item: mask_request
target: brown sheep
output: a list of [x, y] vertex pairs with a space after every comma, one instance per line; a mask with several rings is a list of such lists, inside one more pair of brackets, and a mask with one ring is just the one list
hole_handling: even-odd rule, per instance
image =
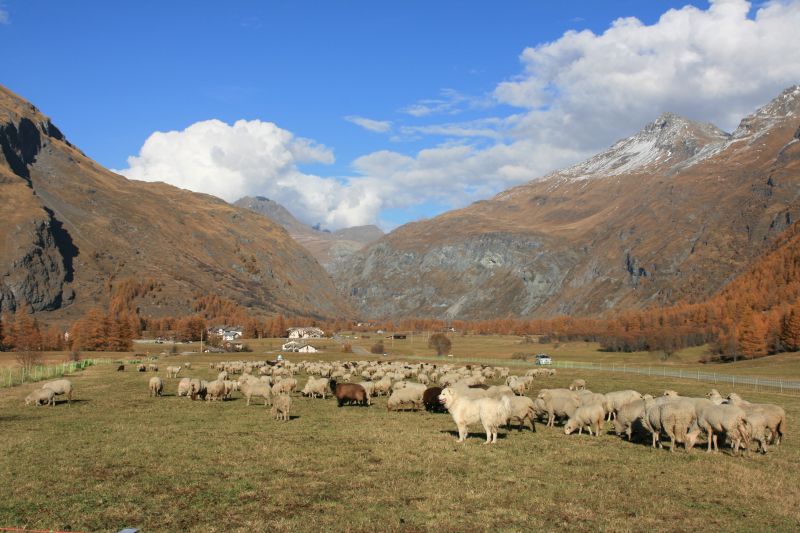
[[337, 384], [336, 380], [331, 379], [330, 386], [337, 400], [338, 406], [341, 407], [346, 403], [350, 404], [354, 403], [358, 405], [368, 405], [368, 399], [366, 391], [363, 386], [358, 384], [346, 383]]

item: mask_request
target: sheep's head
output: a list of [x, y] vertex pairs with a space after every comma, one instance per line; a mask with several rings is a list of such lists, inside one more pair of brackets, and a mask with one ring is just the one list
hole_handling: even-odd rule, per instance
[[677, 392], [673, 390], [666, 390], [663, 392], [663, 396], [673, 397], [677, 397], [679, 396]]
[[564, 428], [564, 432], [567, 436], [573, 432], [577, 429], [578, 429], [578, 425], [575, 421], [571, 419], [565, 424]]

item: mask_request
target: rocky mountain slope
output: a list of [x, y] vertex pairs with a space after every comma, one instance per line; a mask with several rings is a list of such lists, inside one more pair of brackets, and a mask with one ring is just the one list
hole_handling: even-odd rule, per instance
[[0, 311], [12, 311], [22, 304], [29, 304], [35, 312], [48, 312], [51, 319], [72, 319], [94, 305], [106, 305], [113, 284], [126, 279], [154, 279], [159, 289], [136, 303], [145, 314], [161, 315], [189, 313], [194, 294], [217, 294], [262, 311], [332, 317], [349, 316], [352, 310], [336, 291], [329, 276], [306, 250], [296, 243], [282, 227], [253, 212], [230, 205], [214, 197], [182, 190], [165, 184], [132, 181], [106, 170], [69, 143], [57, 128], [32, 105], [0, 85], [0, 237]]
[[336, 269], [337, 265], [345, 261], [350, 255], [381, 238], [384, 234], [382, 230], [376, 226], [370, 225], [345, 228], [331, 232], [314, 228], [299, 221], [283, 205], [262, 196], [240, 198], [234, 205], [252, 210], [265, 216], [284, 227], [294, 239], [312, 253], [322, 266], [330, 270]]
[[744, 120], [731, 136], [708, 124], [701, 124], [666, 113], [631, 138], [625, 139], [589, 160], [501, 193], [494, 198], [428, 220], [404, 225], [350, 258], [334, 272], [335, 280], [363, 316], [420, 316], [462, 318], [492, 318], [500, 316], [550, 316], [561, 313], [591, 315], [613, 308], [638, 307], [681, 300], [698, 301], [717, 291], [799, 216], [800, 202], [800, 87], [792, 87]]

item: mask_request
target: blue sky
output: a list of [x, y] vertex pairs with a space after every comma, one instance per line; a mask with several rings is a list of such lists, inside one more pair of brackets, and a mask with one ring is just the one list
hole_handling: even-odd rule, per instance
[[[529, 113], [558, 107], [560, 100], [528, 103], [516, 96], [498, 95], [498, 86], [504, 82], [519, 84], [540, 74], [526, 70], [520, 55], [528, 47], [564, 41], [565, 32], [587, 30], [600, 37], [619, 17], [636, 17], [645, 26], [655, 26], [666, 11], [688, 5], [687, 1], [459, 2], [122, 2], [3, 0], [0, 7], [0, 47], [3, 51], [0, 82], [38, 106], [86, 153], [109, 168], [125, 169], [153, 132], [182, 131], [196, 123], [214, 118], [229, 125], [238, 120], [270, 122], [293, 137], [309, 138], [320, 151], [301, 157], [292, 141], [278, 141], [295, 160], [272, 171], [274, 176], [243, 177], [245, 191], [265, 194], [302, 208], [300, 218], [334, 228], [352, 222], [380, 222], [385, 228], [465, 204], [521, 181], [525, 171], [483, 183], [478, 175], [462, 179], [461, 172], [493, 173], [477, 163], [468, 169], [453, 169], [449, 186], [468, 192], [451, 199], [445, 192], [426, 197], [424, 154], [431, 148], [436, 158], [488, 156], [487, 150], [529, 139], [517, 126]], [[601, 135], [594, 146], [574, 146], [560, 159], [522, 167], [532, 180], [536, 173], [573, 160], [635, 131], [633, 120]], [[786, 74], [734, 100], [740, 109], [751, 105], [785, 82]], [[311, 182], [329, 186], [337, 202], [323, 206], [302, 192]], [[655, 107], [675, 101], [678, 111], [696, 111], [682, 99], [668, 95], [654, 101], [651, 119], [664, 110]], [[156, 155], [139, 160], [139, 179], [153, 179]], [[383, 131], [370, 131], [348, 120], [373, 119]], [[709, 2], [694, 2], [698, 9], [687, 15], [697, 17], [709, 12]], [[359, 196], [376, 196], [369, 207], [355, 207]], [[558, 92], [573, 88], [552, 79], [549, 86]], [[300, 173], [323, 181], [296, 180], [303, 186], [289, 184]], [[419, 172], [400, 176], [397, 168], [411, 165]], [[404, 196], [403, 181], [418, 194]], [[464, 134], [465, 127], [483, 129], [484, 133]], [[747, 20], [755, 19], [755, 7], [747, 6]], [[348, 200], [352, 205], [349, 211], [340, 206]], [[332, 180], [349, 188], [340, 191]], [[646, 122], [635, 117], [637, 129]]]

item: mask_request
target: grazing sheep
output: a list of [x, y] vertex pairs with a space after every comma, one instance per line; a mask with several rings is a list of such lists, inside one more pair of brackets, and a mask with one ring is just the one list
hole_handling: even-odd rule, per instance
[[146, 372], [147, 369], [145, 364], [139, 364], [137, 367], [137, 371], [140, 372]]
[[196, 378], [190, 380], [190, 389], [189, 396], [194, 402], [198, 397], [204, 400], [207, 393], [206, 385], [207, 387], [207, 382]]
[[166, 366], [167, 376], [170, 378], [177, 378], [178, 374], [181, 370], [182, 366], [168, 366], [167, 368]]
[[297, 380], [293, 378], [285, 378], [278, 382], [273, 386], [272, 391], [273, 395], [280, 394], [290, 394], [296, 389], [297, 385]]
[[417, 411], [423, 404], [423, 396], [425, 389], [420, 391], [419, 388], [413, 387], [405, 387], [396, 390], [391, 394], [387, 401], [387, 411], [396, 411], [405, 408], [409, 408]]
[[374, 382], [374, 395], [379, 396], [383, 394], [388, 395], [390, 391], [392, 384], [391, 378], [384, 377]]
[[506, 422], [506, 426], [510, 429], [511, 421], [516, 421], [520, 431], [527, 426], [526, 422], [530, 422], [531, 431], [536, 432], [535, 423], [536, 410], [534, 404], [534, 400], [525, 396], [517, 396], [512, 394], [507, 396], [510, 401], [510, 409], [509, 416]]
[[577, 429], [580, 435], [584, 427], [587, 427], [590, 435], [599, 436], [600, 430], [602, 429], [605, 413], [602, 403], [596, 402], [580, 406], [577, 408], [564, 426], [564, 432], [567, 436]]
[[515, 395], [514, 391], [509, 387], [505, 385], [500, 385], [498, 386], [492, 386], [487, 389], [485, 395], [487, 397], [498, 399], [505, 395]]
[[228, 380], [229, 374], [227, 371], [224, 370], [220, 372], [217, 377], [217, 380], [222, 381]]
[[610, 421], [617, 416], [617, 412], [625, 405], [634, 401], [640, 400], [642, 396], [638, 391], [632, 390], [625, 390], [621, 391], [614, 391], [605, 393], [605, 402], [604, 407], [608, 415], [608, 421]]
[[329, 387], [329, 378], [318, 378], [309, 377], [309, 378], [305, 386], [301, 392], [301, 395], [314, 397], [320, 396], [325, 400], [326, 394], [330, 392]]
[[761, 412], [765, 417], [765, 421], [771, 434], [770, 442], [777, 446], [779, 446], [786, 431], [786, 416], [785, 411], [782, 407], [772, 404], [753, 404], [744, 400], [737, 393], [730, 393], [728, 396], [728, 402], [732, 404], [740, 407], [747, 413]]
[[633, 433], [638, 429], [644, 429], [642, 425], [642, 418], [645, 412], [645, 400], [641, 399], [623, 405], [617, 412], [613, 422], [615, 432], [619, 435], [625, 434], [628, 441], [632, 440]]
[[122, 364], [118, 366], [117, 369], [118, 372], [123, 371], [125, 370], [125, 366], [126, 365]]
[[574, 391], [580, 390], [584, 390], [586, 387], [586, 381], [583, 379], [576, 379], [569, 385], [569, 390]]
[[32, 404], [35, 406], [43, 405], [48, 405], [55, 406], [55, 394], [53, 390], [46, 388], [35, 390], [25, 397], [25, 406]]
[[289, 414], [292, 401], [291, 397], [286, 394], [280, 394], [275, 399], [271, 411], [271, 415], [277, 420], [290, 421], [290, 414]]
[[224, 398], [226, 399], [230, 399], [232, 392], [240, 390], [240, 385], [238, 381], [227, 380], [223, 381], [225, 387], [225, 391]]
[[468, 425], [480, 422], [486, 433], [486, 440], [485, 444], [496, 443], [499, 426], [507, 422], [511, 408], [510, 398], [506, 395], [499, 400], [491, 398], [484, 398], [472, 399], [461, 396], [459, 392], [451, 388], [445, 388], [439, 397], [450, 413], [458, 429], [459, 437], [457, 442], [464, 442], [468, 433]]
[[658, 415], [660, 419], [660, 426], [670, 439], [670, 452], [674, 452], [676, 442], [683, 443], [687, 452], [691, 450], [699, 431], [695, 431], [690, 436], [690, 428], [694, 427], [697, 419], [695, 405], [692, 401], [685, 399], [679, 399], [658, 405]]
[[708, 436], [708, 445], [707, 452], [711, 452], [713, 443], [714, 450], [718, 451], [718, 434], [724, 433], [730, 441], [735, 455], [743, 441], [749, 441], [745, 422], [746, 414], [742, 408], [735, 405], [715, 405], [710, 403], [701, 407], [696, 407], [697, 415], [697, 424]]
[[757, 410], [750, 410], [744, 407], [746, 415], [745, 421], [749, 438], [749, 442], [746, 441], [746, 449], [749, 454], [750, 443], [754, 441], [758, 443], [758, 448], [763, 454], [767, 454], [767, 439], [766, 434], [772, 430], [769, 427], [768, 419], [764, 412]]
[[54, 381], [48, 382], [43, 384], [42, 388], [48, 388], [52, 390], [56, 396], [65, 395], [69, 403], [71, 404], [73, 389], [72, 383], [67, 379], [60, 379]]
[[358, 383], [364, 388], [367, 395], [367, 404], [371, 406], [371, 397], [374, 396], [374, 382], [370, 381], [365, 381], [367, 382]]
[[547, 427], [554, 426], [556, 415], [560, 418], [567, 417], [571, 417], [580, 404], [575, 394], [564, 389], [543, 389], [538, 396], [544, 403], [548, 413], [548, 418]]
[[160, 377], [155, 376], [149, 379], [149, 388], [150, 396], [161, 396], [163, 391], [163, 382]]
[[178, 385], [177, 395], [178, 397], [185, 396], [189, 397], [191, 390], [191, 378], [186, 377], [181, 379]]
[[433, 386], [425, 390], [422, 400], [425, 407], [426, 411], [441, 413], [447, 410], [439, 400], [439, 396], [443, 389], [437, 386]]
[[337, 399], [338, 406], [342, 407], [345, 403], [350, 404], [362, 405], [366, 406], [370, 405], [366, 391], [361, 385], [349, 383], [337, 383], [335, 379], [330, 379], [330, 387]]
[[224, 381], [219, 380], [215, 380], [208, 383], [206, 390], [206, 401], [211, 401], [224, 400], [225, 394], [226, 389]]
[[264, 398], [264, 406], [272, 402], [272, 397], [275, 393], [275, 389], [267, 384], [256, 379], [255, 381], [247, 381], [241, 382], [241, 392], [247, 400], [246, 406], [250, 406], [251, 397], [255, 396]]
[[186, 369], [191, 369], [192, 367], [192, 363], [190, 362], [185, 362], [184, 365]]
[[151, 371], [156, 372], [158, 371], [158, 365], [152, 363], [148, 365], [148, 369]]
[[527, 388], [525, 381], [519, 379], [515, 376], [510, 376], [506, 382], [506, 386], [510, 388], [515, 394], [523, 397]]

